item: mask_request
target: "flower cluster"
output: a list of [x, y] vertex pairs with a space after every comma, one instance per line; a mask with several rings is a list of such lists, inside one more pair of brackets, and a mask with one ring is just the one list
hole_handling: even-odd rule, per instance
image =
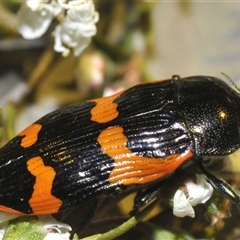
[[32, 234], [34, 233], [34, 239], [53, 240], [70, 240], [71, 236], [70, 232], [72, 231], [72, 228], [67, 224], [59, 222], [50, 215], [44, 215], [37, 218], [35, 217], [26, 219], [25, 217], [20, 217], [12, 222], [8, 222], [1, 223], [0, 228], [0, 240], [6, 239], [27, 239], [32, 238]]
[[195, 217], [195, 213], [193, 207], [199, 204], [205, 203], [212, 195], [213, 191], [213, 188], [211, 184], [206, 180], [206, 176], [202, 174], [196, 174], [196, 179], [194, 180], [190, 179], [184, 183], [184, 185], [182, 189], [177, 190], [173, 198], [173, 214], [178, 217], [183, 217], [188, 216], [193, 218]]
[[95, 10], [92, 0], [67, 0], [69, 1], [61, 0], [27, 0], [22, 3], [21, 7], [18, 12], [18, 31], [25, 39], [32, 39], [40, 37], [46, 32], [53, 19], [57, 17], [60, 19], [60, 24], [56, 28], [52, 35], [55, 37], [54, 51], [61, 52], [65, 57], [70, 52], [69, 48], [73, 48], [74, 54], [77, 57], [89, 44], [92, 36], [96, 34], [96, 24], [99, 18], [99, 14]]
[[70, 238], [70, 231], [72, 230], [70, 226], [66, 224], [56, 221], [52, 216], [49, 215], [45, 216], [39, 217], [39, 221], [48, 232], [44, 239], [42, 240], [69, 240]]

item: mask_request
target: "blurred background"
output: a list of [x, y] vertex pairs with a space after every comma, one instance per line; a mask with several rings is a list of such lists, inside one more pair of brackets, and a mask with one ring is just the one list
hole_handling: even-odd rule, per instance
[[[7, 102], [12, 101], [19, 104], [19, 110], [28, 107], [29, 112], [24, 112], [25, 120], [21, 119], [17, 126], [17, 132], [47, 112], [59, 106], [84, 99], [111, 93], [138, 83], [145, 81], [170, 78], [174, 73], [184, 77], [194, 75], [209, 75], [224, 78], [220, 73], [223, 72], [231, 77], [236, 84], [240, 78], [239, 64], [240, 60], [240, 3], [229, 2], [181, 1], [131, 1], [110, 1], [104, 2], [98, 1], [94, 2], [96, 10], [99, 14], [99, 20], [96, 24], [97, 34], [93, 37], [90, 45], [76, 58], [71, 51], [68, 57], [64, 57], [59, 53], [54, 52], [53, 47], [54, 41], [52, 33], [59, 22], [58, 19], [54, 19], [44, 35], [39, 38], [28, 40], [24, 39], [18, 32], [18, 19], [16, 15], [21, 3], [9, 1], [2, 2], [0, 8], [0, 106], [4, 107]], [[32, 104], [43, 107], [34, 112], [35, 107], [31, 108]]]
[[[55, 17], [44, 34], [38, 38], [30, 40], [25, 39], [19, 34], [17, 13], [21, 6], [21, 2], [4, 1], [0, 2], [0, 106], [3, 110], [3, 142], [5, 142], [25, 127], [45, 114], [61, 106], [86, 99], [105, 96], [139, 83], [154, 80], [171, 78], [172, 75], [177, 74], [183, 77], [194, 75], [208, 75], [218, 77], [229, 82], [221, 73], [225, 73], [237, 84], [240, 79], [240, 6], [239, 2], [173, 1], [126, 1], [94, 1], [95, 9], [99, 14], [99, 19], [96, 25], [97, 33], [91, 38], [91, 42], [87, 48], [83, 50], [79, 56], [75, 56], [72, 50], [66, 57], [53, 50], [54, 40], [52, 33], [61, 21], [61, 17]], [[240, 239], [240, 229], [234, 217], [225, 221], [221, 219], [230, 215], [230, 206], [222, 203], [218, 207], [218, 213], [213, 216], [218, 219], [219, 226], [213, 226], [212, 222], [202, 219], [202, 207], [195, 220], [190, 219], [182, 220], [164, 215], [158, 225], [172, 233], [172, 229], [188, 233], [191, 239], [201, 238], [208, 239]], [[150, 232], [147, 239], [166, 239], [162, 237], [150, 238]], [[239, 215], [235, 214], [236, 219], [239, 219]], [[169, 218], [169, 225], [165, 220]], [[239, 166], [234, 165], [234, 170]]]

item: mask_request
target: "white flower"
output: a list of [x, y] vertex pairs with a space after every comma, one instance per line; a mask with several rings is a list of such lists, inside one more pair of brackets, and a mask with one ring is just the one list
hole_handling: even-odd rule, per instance
[[[42, 216], [38, 217], [38, 221], [37, 222], [35, 218], [29, 220], [28, 224], [27, 225], [25, 220], [22, 221], [20, 216], [15, 227], [14, 231], [19, 232], [20, 231], [23, 236], [27, 239], [31, 236], [29, 235], [35, 233], [37, 239], [42, 238], [40, 239], [49, 240], [70, 240], [70, 231], [72, 230], [70, 226], [66, 224], [59, 222], [56, 220], [50, 215], [44, 215], [46, 216]], [[0, 240], [4, 239], [6, 231], [8, 227], [8, 222], [5, 222], [0, 224]], [[6, 238], [9, 239], [14, 232], [9, 231], [11, 232], [6, 234], [8, 235]], [[13, 224], [15, 223], [11, 223], [11, 225]]]
[[48, 233], [47, 236], [42, 240], [70, 240], [70, 233], [61, 234], [57, 233]]
[[54, 1], [52, 1], [50, 5], [48, 1], [28, 0], [26, 0], [26, 1], [22, 3], [21, 8], [19, 9], [17, 17], [18, 17], [17, 25], [19, 33], [26, 39], [32, 39], [40, 37], [45, 33], [49, 26], [53, 18], [61, 13], [62, 9], [58, 3]]
[[97, 30], [95, 25], [99, 18], [98, 12], [96, 12], [92, 0], [71, 0], [67, 1], [63, 0], [47, 0], [43, 1], [39, 0], [26, 0], [22, 5], [18, 12], [18, 31], [25, 39], [32, 39], [40, 37], [45, 33], [54, 18], [61, 15], [61, 23], [56, 28], [53, 34], [55, 38], [55, 42], [54, 47], [55, 51], [60, 52], [66, 56], [70, 52], [69, 48], [73, 48], [75, 56], [77, 56], [90, 44], [91, 37], [95, 35]]
[[39, 217], [39, 220], [44, 227], [48, 232], [49, 233], [45, 236], [44, 240], [70, 240], [70, 235], [69, 231], [71, 231], [72, 230], [70, 226], [66, 224], [59, 222], [56, 220], [50, 215], [45, 215], [47, 216], [43, 216]]
[[[74, 50], [74, 55], [77, 56], [89, 45], [92, 36], [96, 35], [96, 28], [95, 24], [99, 18], [98, 13], [95, 11], [93, 3], [90, 1], [79, 1], [79, 5], [74, 5], [74, 7], [67, 10], [67, 14], [65, 20], [61, 24], [57, 26], [53, 34], [55, 38], [54, 50], [58, 52], [62, 52], [64, 56], [67, 55], [69, 51], [68, 47], [73, 48]], [[65, 48], [64, 44], [67, 46]]]
[[197, 205], [198, 204], [205, 203], [211, 196], [213, 192], [213, 188], [211, 184], [207, 182], [206, 177], [205, 175], [201, 174], [196, 174], [196, 182], [190, 181], [185, 182], [184, 188], [183, 192], [182, 190], [177, 190], [173, 198], [173, 214], [178, 217], [184, 217], [186, 216], [195, 217], [195, 213], [193, 207]]

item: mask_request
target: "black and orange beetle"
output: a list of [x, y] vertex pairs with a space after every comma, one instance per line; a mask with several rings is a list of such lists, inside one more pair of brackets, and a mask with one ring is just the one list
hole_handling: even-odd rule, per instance
[[119, 193], [124, 189], [131, 185], [147, 186], [152, 181], [151, 189], [148, 194], [153, 197], [154, 186], [158, 187], [160, 181], [171, 174], [186, 161], [193, 159], [215, 188], [235, 203], [239, 203], [239, 197], [227, 183], [211, 174], [204, 168], [202, 161], [205, 157], [226, 156], [240, 148], [240, 95], [221, 80], [214, 77], [200, 76], [182, 78], [173, 75], [172, 79], [142, 84], [108, 97], [81, 102], [59, 109], [46, 115], [31, 125], [15, 137], [0, 150], [0, 211], [17, 214], [39, 215], [56, 213], [73, 208], [92, 199]]

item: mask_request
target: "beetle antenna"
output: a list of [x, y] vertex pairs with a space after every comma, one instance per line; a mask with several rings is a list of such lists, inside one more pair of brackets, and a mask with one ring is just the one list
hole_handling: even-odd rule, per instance
[[228, 75], [223, 72], [220, 73], [233, 85], [235, 89], [237, 89], [240, 94], [240, 89], [236, 84]]

